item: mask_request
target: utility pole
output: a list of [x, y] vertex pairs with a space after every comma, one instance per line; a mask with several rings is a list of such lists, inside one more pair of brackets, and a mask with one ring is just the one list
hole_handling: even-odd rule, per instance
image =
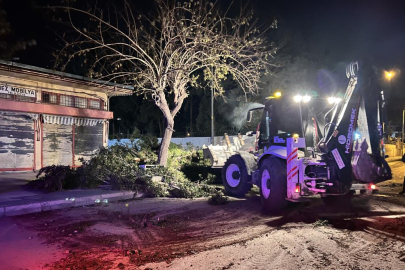
[[211, 144], [214, 145], [214, 90], [211, 82]]
[[[211, 144], [214, 145], [214, 92], [213, 81], [213, 77], [211, 79]], [[215, 76], [214, 75], [212, 69], [211, 70], [211, 76]]]
[[193, 114], [192, 112], [193, 108], [192, 104], [193, 106], [193, 96], [190, 92], [190, 136], [193, 136], [193, 131], [192, 127], [193, 123]]
[[402, 135], [401, 150], [401, 156], [405, 155], [404, 154], [404, 132], [405, 116], [405, 110], [403, 110], [402, 113]]

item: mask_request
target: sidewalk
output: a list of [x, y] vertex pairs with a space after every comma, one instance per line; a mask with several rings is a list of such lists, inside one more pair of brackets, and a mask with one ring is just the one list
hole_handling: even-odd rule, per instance
[[80, 189], [49, 193], [36, 190], [27, 190], [22, 188], [22, 186], [35, 178], [35, 173], [0, 173], [0, 218], [6, 216], [12, 216], [66, 208], [111, 202], [120, 200], [131, 199], [135, 197], [135, 193], [132, 191], [108, 190], [98, 189]]
[[35, 180], [36, 176], [37, 173], [32, 171], [28, 171], [26, 172], [0, 172], [0, 195], [5, 192], [9, 192], [13, 190], [19, 189], [22, 186], [33, 180]]

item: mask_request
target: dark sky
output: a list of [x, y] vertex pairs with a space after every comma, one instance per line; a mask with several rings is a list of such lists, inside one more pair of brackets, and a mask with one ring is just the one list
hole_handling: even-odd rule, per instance
[[[291, 46], [296, 53], [300, 53], [301, 42], [305, 44], [306, 49], [321, 53], [327, 52], [330, 59], [324, 59], [326, 64], [329, 60], [346, 63], [354, 60], [371, 57], [378, 68], [389, 70], [394, 68], [405, 69], [405, 2], [400, 0], [387, 0], [349, 1], [345, 0], [333, 1], [301, 1], [285, 0], [283, 1], [268, 1], [266, 5], [281, 19], [279, 25], [282, 30], [292, 35]], [[397, 78], [403, 82], [405, 74]], [[266, 8], [260, 10], [265, 13]], [[401, 93], [405, 95], [405, 88]]]
[[[402, 65], [405, 61], [405, 54], [404, 50], [405, 44], [405, 3], [401, 0], [368, 0], [364, 1], [346, 0], [313, 1], [297, 0], [252, 0], [261, 18], [277, 17], [279, 24], [279, 32], [290, 35], [294, 38], [289, 45], [299, 52], [301, 47], [311, 46], [313, 50], [329, 51], [332, 57], [338, 57], [343, 62], [362, 55], [372, 55], [378, 63], [388, 68]], [[54, 4], [61, 1], [55, 0], [1, 0], [0, 3], [8, 13], [8, 18], [17, 36], [36, 37], [39, 41], [46, 39], [49, 43], [50, 39], [47, 29], [52, 27], [43, 16], [43, 12], [32, 9], [35, 3], [42, 5], [49, 3]], [[141, 6], [144, 1], [134, 0]]]
[[[332, 1], [307, 1], [281, 0], [279, 1], [264, 1], [263, 8], [259, 8], [262, 14], [266, 14], [269, 9], [279, 20], [279, 28], [283, 34], [290, 37], [286, 50], [291, 52], [295, 55], [303, 55], [315, 59], [317, 55], [322, 56], [317, 60], [322, 67], [329, 71], [344, 75], [344, 68], [350, 61], [357, 60], [371, 59], [381, 78], [382, 87], [389, 99], [389, 118], [395, 122], [402, 123], [402, 111], [405, 107], [405, 1], [399, 0], [387, 0], [350, 1], [346, 0]], [[382, 77], [383, 70], [393, 70], [397, 71], [398, 76], [388, 83]], [[258, 6], [262, 5], [259, 1]]]
[[[339, 0], [317, 1], [293, 0], [252, 0], [260, 18], [269, 18], [276, 17], [278, 21], [277, 36], [289, 41], [280, 52], [287, 54], [315, 59], [321, 68], [338, 73], [344, 73], [344, 66], [352, 60], [371, 58], [378, 70], [389, 70], [394, 68], [405, 71], [405, 1], [399, 0], [371, 0], [359, 1]], [[0, 4], [8, 13], [8, 19], [14, 29], [15, 36], [23, 38], [34, 38], [38, 41], [36, 46], [19, 53], [20, 62], [40, 66], [52, 68], [52, 58], [51, 53], [56, 47], [54, 26], [50, 24], [43, 11], [38, 11], [32, 7], [32, 3], [44, 4], [49, 3], [53, 4], [61, 1], [55, 0], [1, 0]], [[393, 104], [400, 109], [405, 109], [405, 72], [385, 86], [391, 98], [404, 98], [404, 100], [393, 100]], [[145, 1], [139, 1], [139, 8], [144, 5]]]

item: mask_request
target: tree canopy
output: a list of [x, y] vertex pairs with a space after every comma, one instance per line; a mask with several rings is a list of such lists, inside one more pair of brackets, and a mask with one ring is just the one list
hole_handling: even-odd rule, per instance
[[65, 36], [65, 46], [57, 56], [56, 67], [63, 70], [76, 58], [81, 58], [86, 63], [90, 63], [89, 76], [98, 79], [132, 85], [136, 94], [151, 98], [162, 113], [166, 124], [159, 157], [160, 164], [165, 165], [167, 161], [167, 151], [174, 128], [174, 118], [181, 108], [191, 89], [198, 87], [201, 81], [209, 80], [217, 96], [225, 93], [222, 82], [229, 78], [236, 81], [244, 93], [258, 93], [260, 78], [274, 64], [272, 59], [277, 49], [276, 44], [269, 43], [265, 34], [268, 29], [276, 27], [276, 20], [265, 27], [259, 27], [253, 11], [245, 6], [238, 7], [238, 13], [232, 12], [232, 6], [224, 7], [206, 0], [181, 2], [166, 0], [155, 0], [155, 8], [148, 14], [138, 13], [132, 5], [126, 1], [121, 9], [116, 8], [111, 10], [98, 8], [83, 10], [71, 6], [63, 7], [68, 13], [68, 21], [78, 35], [69, 40]]

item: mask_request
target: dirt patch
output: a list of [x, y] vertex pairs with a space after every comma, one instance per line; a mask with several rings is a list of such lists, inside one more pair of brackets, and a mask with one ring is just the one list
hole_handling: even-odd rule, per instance
[[34, 230], [49, 243], [58, 243], [65, 251], [67, 257], [53, 265], [55, 269], [99, 269], [112, 269], [111, 261], [115, 262], [120, 261], [125, 265], [139, 266], [151, 262], [171, 262], [173, 259], [203, 251], [249, 240], [271, 229], [264, 223], [275, 218], [262, 216], [259, 199], [255, 197], [240, 201], [233, 201], [226, 205], [212, 206], [205, 202], [204, 207], [197, 210], [185, 208], [180, 211], [175, 208], [168, 212], [152, 211], [137, 213], [128, 212], [125, 208], [117, 212], [112, 204], [112, 208], [94, 207], [88, 207], [66, 211], [61, 214], [55, 210], [52, 214], [38, 214], [16, 218], [21, 225], [30, 221], [30, 228]]
[[[393, 269], [397, 266], [405, 266], [405, 198], [397, 196], [367, 196], [354, 199], [351, 207], [330, 208], [325, 206], [319, 198], [313, 198], [308, 203], [296, 204], [284, 211], [282, 216], [266, 216], [261, 213], [260, 198], [256, 195], [241, 200], [233, 199], [226, 205], [215, 206], [208, 204], [206, 200], [154, 199], [116, 203], [100, 206], [87, 207], [29, 215], [13, 218], [17, 224], [33, 230], [46, 243], [59, 245], [65, 257], [48, 266], [53, 269], [165, 269], [169, 267], [175, 269], [305, 269], [344, 269], [377, 269], [373, 266], [384, 264], [380, 269]], [[268, 263], [270, 257], [274, 263], [269, 268]]]

